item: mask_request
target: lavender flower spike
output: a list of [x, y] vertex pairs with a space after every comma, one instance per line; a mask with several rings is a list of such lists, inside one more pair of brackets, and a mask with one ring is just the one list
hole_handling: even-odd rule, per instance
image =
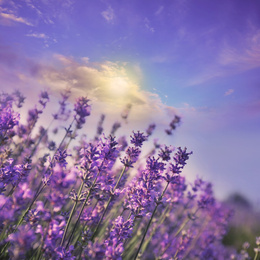
[[131, 141], [129, 141], [133, 144], [134, 144], [135, 147], [142, 147], [143, 143], [143, 142], [147, 140], [147, 136], [144, 135], [144, 133], [140, 133], [140, 131], [136, 132], [138, 133], [133, 132], [133, 136], [131, 136]]
[[91, 106], [88, 104], [90, 100], [85, 97], [81, 97], [77, 99], [75, 104], [74, 106], [74, 110], [76, 113], [74, 117], [77, 123], [77, 128], [80, 130], [85, 122], [85, 117], [89, 116], [90, 114], [90, 110]]

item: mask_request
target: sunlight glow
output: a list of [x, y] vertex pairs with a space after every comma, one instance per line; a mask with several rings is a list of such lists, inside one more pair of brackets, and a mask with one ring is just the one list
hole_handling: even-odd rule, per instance
[[121, 77], [115, 77], [111, 79], [111, 80], [108, 84], [108, 90], [109, 94], [114, 96], [118, 98], [120, 98], [126, 96], [130, 90], [130, 85], [128, 81], [125, 78]]

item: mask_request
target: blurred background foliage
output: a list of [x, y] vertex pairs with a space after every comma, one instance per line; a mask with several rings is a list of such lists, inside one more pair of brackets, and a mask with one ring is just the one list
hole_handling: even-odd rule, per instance
[[223, 244], [229, 246], [234, 246], [239, 252], [242, 248], [242, 245], [247, 241], [250, 245], [248, 252], [249, 256], [253, 259], [255, 254], [253, 249], [256, 247], [255, 243], [256, 237], [260, 236], [260, 213], [259, 209], [256, 209], [252, 204], [246, 197], [239, 193], [233, 193], [223, 202], [229, 207], [234, 210], [234, 215], [230, 222], [229, 227], [228, 233], [226, 235], [223, 239]]

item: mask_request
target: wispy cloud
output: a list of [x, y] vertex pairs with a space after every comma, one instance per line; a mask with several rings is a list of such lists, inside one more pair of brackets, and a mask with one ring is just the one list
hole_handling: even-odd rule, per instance
[[113, 21], [115, 17], [114, 11], [111, 7], [110, 5], [106, 10], [101, 13], [101, 14], [106, 21], [110, 23], [113, 22]]
[[24, 18], [14, 15], [16, 14], [1, 12], [0, 15], [1, 16], [3, 20], [3, 24], [8, 25], [10, 25], [10, 21], [20, 23], [25, 24], [29, 26], [33, 26], [33, 24], [29, 22], [29, 21]]
[[218, 62], [219, 60], [220, 65], [227, 66], [231, 66], [240, 72], [240, 71], [244, 71], [259, 67], [260, 67], [260, 30], [256, 29], [253, 30], [251, 30], [248, 34], [243, 36], [244, 39], [240, 41], [242, 41], [242, 47], [238, 46], [239, 47], [232, 47], [228, 45], [222, 51], [219, 56]]
[[160, 6], [156, 11], [155, 14], [156, 16], [160, 15], [163, 11], [164, 10], [164, 6]]
[[150, 20], [147, 18], [145, 18], [144, 21], [144, 25], [147, 30], [153, 33], [155, 32], [155, 30], [150, 24]]
[[48, 39], [49, 38], [46, 34], [42, 33], [29, 33], [31, 34], [26, 34], [26, 36], [35, 38], [44, 39]]
[[227, 96], [228, 96], [234, 93], [234, 89], [230, 89], [226, 91], [224, 95]]
[[195, 76], [190, 78], [187, 84], [189, 86], [202, 84], [208, 81], [212, 80], [216, 78], [225, 77], [242, 73], [246, 71], [251, 70], [256, 68], [260, 68], [260, 30], [256, 29], [252, 29], [246, 34], [241, 34], [237, 45], [232, 45], [226, 42], [221, 46], [219, 52], [217, 52], [215, 58], [207, 64], [207, 66], [204, 65], [200, 72], [198, 72]]

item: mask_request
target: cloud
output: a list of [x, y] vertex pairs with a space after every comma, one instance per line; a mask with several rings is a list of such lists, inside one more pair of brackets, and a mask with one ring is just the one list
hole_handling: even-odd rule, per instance
[[10, 21], [17, 22], [17, 23], [21, 23], [25, 24], [29, 26], [33, 26], [34, 25], [25, 19], [21, 17], [19, 17], [14, 14], [1, 12], [0, 15], [3, 19], [2, 20], [2, 24], [6, 25], [10, 25]]
[[[177, 112], [175, 108], [163, 104], [159, 95], [146, 90], [142, 88], [137, 77], [142, 77], [141, 68], [135, 64], [131, 65], [127, 63], [104, 61], [106, 62], [85, 62], [85, 59], [76, 60], [72, 57], [63, 56], [59, 54], [55, 54], [48, 64], [45, 62], [31, 62], [28, 69], [27, 78], [36, 82], [39, 87], [49, 88], [53, 92], [57, 94], [66, 89], [70, 88], [72, 92], [72, 99], [82, 96], [87, 96], [92, 100], [94, 114], [98, 117], [102, 113], [108, 115], [112, 121], [117, 119], [125, 108], [127, 104], [131, 104], [131, 111], [129, 121], [133, 122], [137, 125], [141, 125], [145, 127], [151, 123], [156, 123], [166, 128], [169, 123]], [[134, 77], [133, 75], [136, 69], [138, 73]], [[37, 89], [36, 85], [34, 88]]]
[[145, 28], [152, 33], [156, 32], [155, 31], [155, 30], [150, 24], [150, 22], [148, 18], [145, 18], [144, 21]]
[[260, 68], [260, 30], [253, 27], [249, 27], [246, 33], [242, 33], [236, 37], [236, 43], [229, 42], [226, 38], [224, 42], [219, 45], [218, 50], [211, 60], [203, 63], [200, 67], [198, 65], [198, 70], [197, 74], [190, 78], [186, 85], [190, 86], [202, 84], [211, 80], [218, 78], [223, 78], [231, 76], [240, 74], [253, 69]]
[[163, 11], [164, 10], [164, 6], [160, 6], [155, 13], [156, 16], [160, 15]]
[[107, 10], [103, 11], [101, 14], [107, 22], [113, 22], [113, 21], [115, 17], [114, 11], [111, 7], [110, 5]]
[[234, 93], [234, 89], [228, 89], [230, 90], [226, 91], [224, 95], [226, 96], [230, 95]]
[[158, 131], [166, 129], [173, 118], [178, 112], [174, 107], [166, 106], [162, 101], [159, 95], [147, 90], [141, 84], [144, 75], [140, 64], [131, 64], [128, 62], [113, 62], [109, 61], [99, 62], [94, 62], [84, 57], [76, 59], [70, 56], [66, 56], [59, 54], [55, 54], [47, 59], [41, 60], [37, 60], [19, 55], [16, 50], [9, 47], [0, 46], [0, 78], [0, 82], [3, 91], [11, 91], [18, 88], [31, 100], [37, 99], [37, 94], [43, 89], [50, 89], [54, 100], [58, 98], [61, 91], [70, 88], [72, 92], [71, 101], [73, 104], [77, 97], [86, 96], [91, 99], [92, 107], [92, 113], [94, 120], [99, 118], [100, 114], [106, 114], [107, 118], [107, 122], [113, 123], [117, 120], [123, 120], [121, 114], [129, 103], [131, 108], [128, 120], [129, 124], [128, 129], [144, 130], [150, 123], [156, 123]]
[[31, 34], [26, 34], [26, 36], [31, 37], [42, 39], [48, 39], [49, 38], [46, 34], [42, 33], [29, 33]]
[[228, 45], [222, 51], [219, 56], [218, 60], [220, 64], [226, 67], [232, 67], [238, 71], [239, 72], [248, 70], [260, 67], [260, 30], [256, 29], [253, 29], [245, 35], [243, 35], [243, 39], [241, 39], [242, 44], [239, 45], [241, 46], [236, 47], [232, 47]]

